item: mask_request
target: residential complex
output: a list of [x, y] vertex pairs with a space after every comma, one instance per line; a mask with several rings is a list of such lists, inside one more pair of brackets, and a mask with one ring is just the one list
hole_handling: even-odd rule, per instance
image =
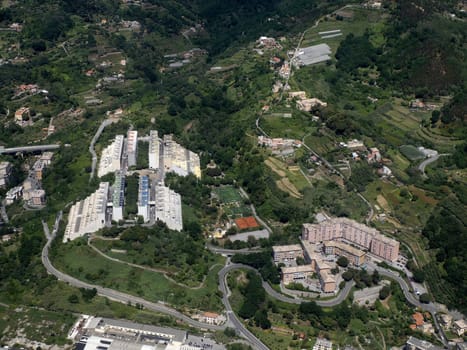
[[[292, 266], [286, 266], [281, 268], [281, 272], [282, 282], [286, 285], [293, 283], [305, 283], [315, 274], [319, 281], [323, 293], [332, 293], [336, 291], [337, 287], [337, 276], [331, 273], [332, 268], [335, 267], [335, 263], [328, 262], [323, 260], [321, 253], [317, 245], [304, 241], [302, 241], [303, 248], [299, 245], [285, 246], [277, 246], [273, 247], [274, 259], [276, 262], [280, 262], [279, 257], [290, 255], [303, 256], [307, 264], [306, 265]], [[278, 254], [278, 259], [276, 260], [276, 251]], [[299, 253], [296, 248], [301, 248]]]
[[137, 162], [137, 150], [138, 136], [138, 132], [134, 130], [130, 130], [127, 134], [127, 151], [128, 163], [128, 167], [135, 166], [136, 166]]
[[158, 132], [154, 130], [150, 130], [149, 150], [149, 154], [148, 152], [149, 160], [149, 168], [156, 170], [159, 169], [160, 164], [160, 140], [158, 136]]
[[333, 262], [325, 261], [322, 256], [320, 248], [316, 244], [312, 244], [303, 240], [302, 243], [304, 253], [305, 261], [313, 267], [318, 276], [320, 283], [322, 291], [326, 293], [334, 292], [337, 288], [337, 276], [332, 274], [331, 271], [336, 265]]
[[124, 193], [125, 187], [125, 179], [124, 174], [118, 173], [115, 178], [115, 182], [113, 186], [112, 199], [112, 220], [115, 221], [123, 220]]
[[399, 250], [399, 242], [381, 234], [375, 229], [362, 224], [347, 218], [330, 218], [318, 224], [303, 224], [302, 236], [302, 240], [314, 243], [337, 240], [346, 242], [355, 245], [359, 248], [368, 250], [371, 253], [385, 260], [394, 261], [398, 260]]
[[166, 223], [169, 229], [180, 231], [183, 229], [182, 212], [181, 200], [181, 196], [161, 183], [156, 186], [155, 193], [155, 215], [156, 219]]
[[94, 232], [104, 227], [106, 220], [106, 211], [109, 188], [109, 182], [101, 182], [97, 191], [92, 194], [83, 200], [78, 202], [71, 207], [68, 217], [68, 222], [65, 231], [63, 242], [71, 241], [88, 233]]
[[186, 149], [174, 141], [172, 135], [164, 135], [163, 142], [164, 167], [166, 171], [170, 172], [174, 172], [181, 176], [186, 176], [191, 173], [195, 175], [196, 177], [201, 178], [201, 172], [199, 156], [193, 152]]
[[144, 222], [148, 222], [150, 218], [149, 201], [150, 192], [149, 191], [149, 180], [148, 176], [140, 176], [139, 180], [138, 197], [137, 205], [138, 207], [138, 216], [142, 216], [144, 221]]
[[99, 164], [97, 175], [101, 177], [107, 174], [120, 170], [121, 166], [122, 153], [123, 149], [124, 137], [123, 135], [117, 135], [112, 143], [108, 146], [103, 149]]
[[315, 272], [314, 267], [310, 264], [306, 265], [294, 266], [286, 267], [282, 267], [281, 272], [282, 282], [286, 285], [293, 283], [299, 283], [311, 277]]
[[275, 263], [285, 263], [289, 261], [294, 261], [299, 257], [303, 258], [303, 251], [302, 246], [298, 244], [293, 244], [295, 245], [275, 246], [272, 247], [273, 251], [273, 258]]
[[348, 244], [344, 242], [336, 241], [323, 241], [323, 248], [325, 255], [332, 255], [343, 256], [347, 258], [350, 263], [358, 267], [364, 264], [365, 262], [366, 253], [363, 251]]

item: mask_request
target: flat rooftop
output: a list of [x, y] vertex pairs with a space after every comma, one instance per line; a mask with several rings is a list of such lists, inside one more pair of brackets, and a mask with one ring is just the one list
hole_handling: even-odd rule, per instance
[[299, 244], [292, 244], [294, 245], [289, 245], [273, 246], [272, 248], [275, 253], [278, 252], [284, 252], [302, 250], [302, 246]]

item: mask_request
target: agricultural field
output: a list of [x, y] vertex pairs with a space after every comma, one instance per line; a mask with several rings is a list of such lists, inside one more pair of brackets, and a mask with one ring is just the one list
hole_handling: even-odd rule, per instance
[[280, 179], [276, 181], [276, 184], [279, 189], [285, 192], [289, 193], [289, 195], [295, 198], [302, 198], [303, 196], [301, 193], [304, 189], [310, 186], [309, 182], [300, 171], [299, 165], [293, 166], [288, 166], [281, 161], [273, 157], [269, 157], [269, 158], [265, 160], [265, 163]]
[[402, 145], [400, 148], [401, 153], [407, 158], [412, 161], [420, 160], [425, 158], [425, 155], [413, 145]]
[[232, 186], [222, 186], [213, 189], [213, 192], [220, 200], [223, 212], [231, 219], [247, 216], [251, 215], [251, 210], [249, 206], [244, 203], [244, 200], [240, 193], [238, 189], [237, 189]]
[[387, 221], [397, 228], [400, 228], [402, 224], [411, 227], [422, 227], [428, 219], [433, 209], [437, 203], [437, 200], [433, 198], [425, 191], [412, 185], [407, 187], [398, 186], [388, 181], [378, 180], [367, 186], [364, 196], [374, 205], [376, 205], [381, 209], [380, 212], [387, 215]]

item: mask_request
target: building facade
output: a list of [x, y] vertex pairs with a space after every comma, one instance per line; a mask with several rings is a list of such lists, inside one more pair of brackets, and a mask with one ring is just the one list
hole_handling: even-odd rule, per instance
[[149, 152], [148, 156], [149, 158], [149, 166], [150, 168], [155, 170], [159, 169], [160, 164], [160, 141], [158, 136], [158, 132], [154, 130], [150, 130]]
[[137, 162], [137, 150], [138, 136], [138, 132], [134, 130], [129, 130], [127, 136], [127, 151], [128, 167], [135, 166], [136, 166]]
[[295, 245], [275, 246], [272, 247], [273, 251], [273, 258], [275, 263], [283, 263], [291, 261], [294, 261], [299, 257], [303, 258], [303, 250], [300, 244], [293, 244]]
[[358, 267], [364, 264], [365, 262], [366, 253], [363, 251], [343, 242], [335, 241], [324, 241], [323, 244], [323, 250], [326, 255], [332, 255], [343, 256], [347, 258], [351, 264]]
[[318, 224], [303, 224], [302, 233], [302, 240], [314, 243], [337, 240], [347, 242], [366, 250], [379, 257], [389, 261], [397, 261], [399, 253], [399, 242], [388, 237], [384, 236], [375, 229], [362, 224], [347, 218], [330, 218]]
[[148, 222], [150, 220], [149, 205], [150, 196], [149, 185], [149, 180], [148, 176], [140, 176], [139, 180], [138, 199], [137, 205], [138, 207], [138, 216], [142, 216], [144, 221], [144, 222]]

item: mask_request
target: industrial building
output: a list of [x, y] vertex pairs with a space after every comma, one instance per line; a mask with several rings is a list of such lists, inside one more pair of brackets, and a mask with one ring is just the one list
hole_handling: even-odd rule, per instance
[[326, 44], [321, 44], [302, 48], [300, 48], [296, 54], [292, 63], [298, 66], [305, 66], [314, 64], [326, 61], [331, 59], [331, 48]]
[[156, 170], [159, 169], [160, 164], [160, 141], [158, 136], [158, 132], [154, 130], [150, 130], [149, 151], [148, 155], [149, 159], [149, 168]]
[[181, 200], [181, 196], [161, 183], [156, 186], [155, 193], [155, 213], [156, 219], [166, 223], [167, 227], [172, 230], [180, 231], [183, 229], [182, 212]]
[[136, 166], [137, 162], [137, 150], [138, 136], [138, 132], [134, 130], [130, 130], [127, 134], [127, 151], [128, 163], [128, 167], [135, 166]]
[[109, 189], [109, 182], [101, 182], [96, 192], [95, 192], [83, 200], [76, 203], [72, 206], [68, 215], [68, 222], [65, 231], [63, 242], [71, 241], [88, 233], [96, 232], [97, 231], [105, 226], [107, 201]]
[[113, 184], [112, 203], [112, 220], [115, 221], [123, 220], [124, 193], [125, 187], [125, 178], [123, 174], [119, 173], [116, 176], [114, 186]]
[[121, 166], [122, 153], [123, 149], [124, 137], [123, 135], [117, 135], [112, 143], [108, 146], [103, 149], [100, 160], [97, 175], [101, 177], [107, 174], [120, 170]]
[[375, 229], [347, 218], [330, 218], [318, 224], [303, 224], [302, 235], [302, 240], [314, 243], [337, 240], [347, 242], [360, 248], [365, 249], [378, 257], [392, 262], [398, 260], [399, 250], [399, 242], [388, 237], [384, 236]]
[[139, 178], [138, 199], [137, 203], [138, 209], [138, 215], [143, 217], [144, 222], [148, 222], [150, 219], [150, 210], [149, 201], [150, 199], [149, 180], [148, 176], [140, 176]]
[[164, 167], [166, 171], [170, 172], [174, 172], [181, 176], [186, 176], [190, 174], [190, 173], [194, 174], [197, 178], [201, 178], [200, 160], [198, 155], [186, 149], [174, 141], [172, 135], [164, 135], [163, 142], [163, 150]]
[[75, 349], [80, 350], [198, 350], [203, 349], [208, 350], [225, 350], [224, 346], [217, 343], [209, 338], [201, 337], [189, 334], [184, 330], [136, 323], [124, 320], [119, 320], [83, 315], [81, 317], [71, 330], [69, 338], [76, 339]]

